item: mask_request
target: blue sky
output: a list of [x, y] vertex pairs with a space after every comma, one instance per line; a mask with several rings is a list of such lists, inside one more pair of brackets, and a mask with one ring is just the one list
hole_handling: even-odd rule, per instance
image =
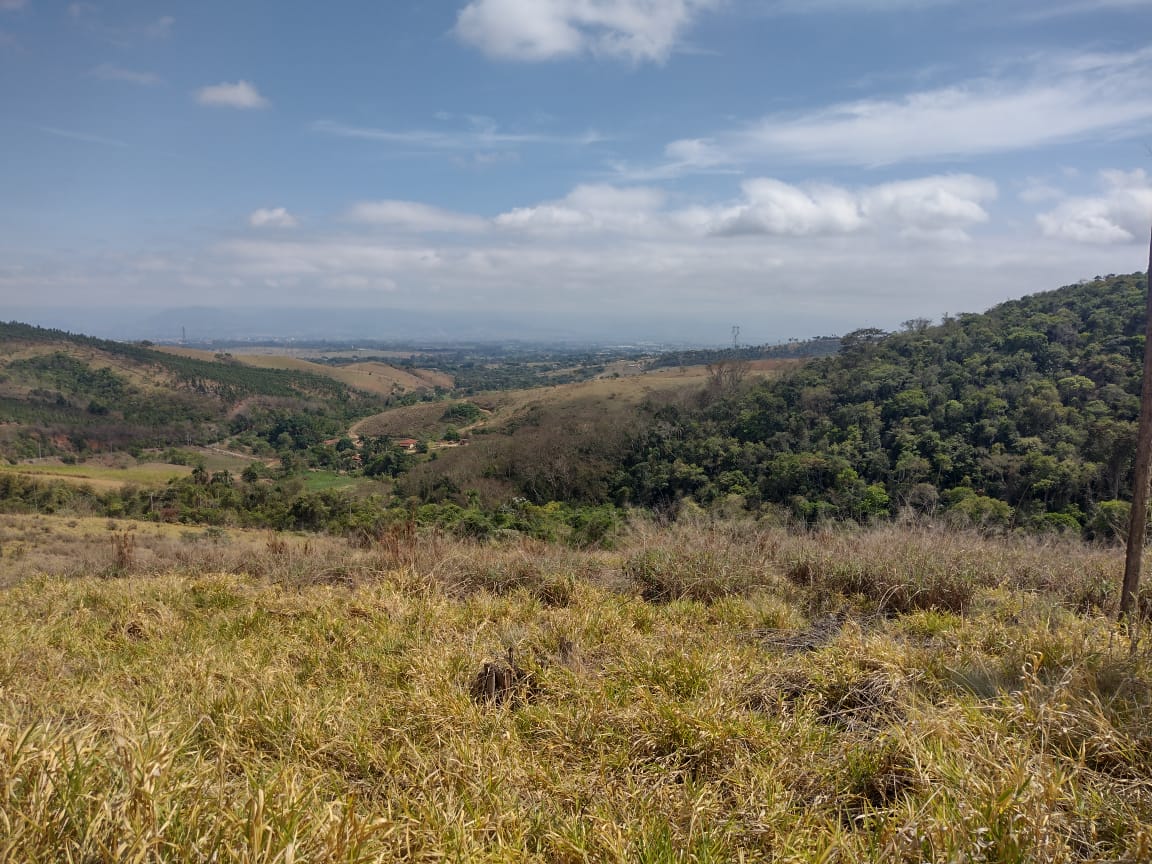
[[713, 343], [738, 323], [748, 341], [766, 341], [981, 309], [1008, 298], [1146, 264], [1152, 185], [1152, 0], [351, 0], [329, 3], [0, 0], [0, 308], [164, 307], [184, 306], [379, 309], [490, 315], [595, 334], [599, 321]]

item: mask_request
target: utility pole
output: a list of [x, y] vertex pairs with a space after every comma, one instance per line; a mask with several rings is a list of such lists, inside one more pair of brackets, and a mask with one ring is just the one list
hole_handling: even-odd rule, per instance
[[735, 325], [732, 327], [733, 347], [734, 352], [738, 350], [739, 345], [740, 327], [739, 325]]
[[1146, 288], [1146, 310], [1144, 360], [1141, 393], [1141, 409], [1139, 419], [1135, 472], [1125, 564], [1125, 570], [1120, 602], [1119, 617], [1123, 619], [1132, 613], [1138, 595], [1145, 536], [1147, 528], [1147, 511], [1150, 481], [1152, 481], [1152, 233], [1150, 233], [1148, 274]]

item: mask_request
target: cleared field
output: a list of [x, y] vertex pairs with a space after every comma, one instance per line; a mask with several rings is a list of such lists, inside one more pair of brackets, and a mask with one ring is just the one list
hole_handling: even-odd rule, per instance
[[342, 475], [334, 472], [312, 470], [302, 475], [305, 487], [309, 492], [314, 492], [338, 489], [350, 489], [357, 488], [381, 492], [385, 487], [378, 480], [363, 477]]
[[14, 465], [0, 464], [0, 471], [40, 479], [52, 479], [82, 485], [89, 485], [96, 489], [118, 489], [130, 484], [145, 486], [162, 486], [169, 480], [191, 474], [192, 467], [156, 462], [121, 466], [88, 462], [71, 465], [56, 463], [20, 464]]
[[189, 452], [193, 454], [196, 459], [201, 460], [208, 471], [212, 472], [227, 470], [233, 473], [239, 473], [254, 462], [269, 465], [278, 463], [279, 459], [268, 459], [230, 452], [209, 446], [187, 448]]
[[75, 524], [57, 533], [53, 520], [0, 518], [4, 567], [25, 568], [48, 546], [68, 545], [73, 554], [58, 571], [49, 559], [0, 595], [0, 806], [4, 860], [649, 862], [1152, 861], [1152, 670], [1147, 653], [1101, 613], [1114, 602], [1120, 552], [913, 530], [797, 535], [747, 526], [636, 528], [616, 552], [581, 552], [535, 543], [482, 546], [415, 534], [366, 550], [329, 539], [192, 531], [162, 535], [149, 526]]

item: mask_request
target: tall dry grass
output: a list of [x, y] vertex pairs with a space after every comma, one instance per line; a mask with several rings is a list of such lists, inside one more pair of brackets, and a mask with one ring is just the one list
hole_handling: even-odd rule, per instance
[[[129, 525], [0, 522], [3, 565], [22, 569], [0, 598], [0, 861], [761, 861], [1140, 861], [1152, 859], [1152, 674], [1144, 642], [1136, 650], [1111, 620], [1120, 555], [1111, 550], [895, 528], [859, 533], [794, 534], [747, 525], [638, 525], [617, 552], [581, 552], [530, 541], [484, 546], [416, 532], [356, 545], [332, 538], [236, 533], [159, 536], [137, 526], [130, 571], [114, 575], [111, 540]], [[476, 700], [471, 692], [478, 672], [511, 649], [525, 685], [514, 700]], [[90, 567], [56, 567], [60, 545], [90, 557]]]

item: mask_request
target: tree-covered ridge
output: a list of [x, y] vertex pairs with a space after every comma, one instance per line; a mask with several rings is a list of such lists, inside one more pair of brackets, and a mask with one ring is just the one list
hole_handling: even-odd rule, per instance
[[647, 362], [647, 368], [654, 369], [681, 366], [704, 365], [732, 359], [747, 361], [790, 359], [806, 359], [831, 356], [839, 352], [841, 340], [838, 336], [820, 336], [802, 340], [790, 340], [784, 343], [753, 346], [743, 346], [727, 349], [702, 349], [666, 352], [658, 355]]
[[704, 504], [737, 495], [752, 509], [781, 504], [801, 519], [867, 518], [907, 506], [923, 510], [943, 509], [976, 522], [1063, 527], [1107, 533], [1119, 507], [1108, 502], [1128, 496], [1140, 384], [1145, 276], [1111, 276], [1002, 304], [984, 314], [964, 314], [932, 327], [925, 321], [909, 321], [901, 333], [860, 330], [845, 337], [839, 356], [814, 361], [785, 378], [730, 391], [699, 408], [664, 406], [617, 478], [618, 498], [660, 507], [687, 495]]

